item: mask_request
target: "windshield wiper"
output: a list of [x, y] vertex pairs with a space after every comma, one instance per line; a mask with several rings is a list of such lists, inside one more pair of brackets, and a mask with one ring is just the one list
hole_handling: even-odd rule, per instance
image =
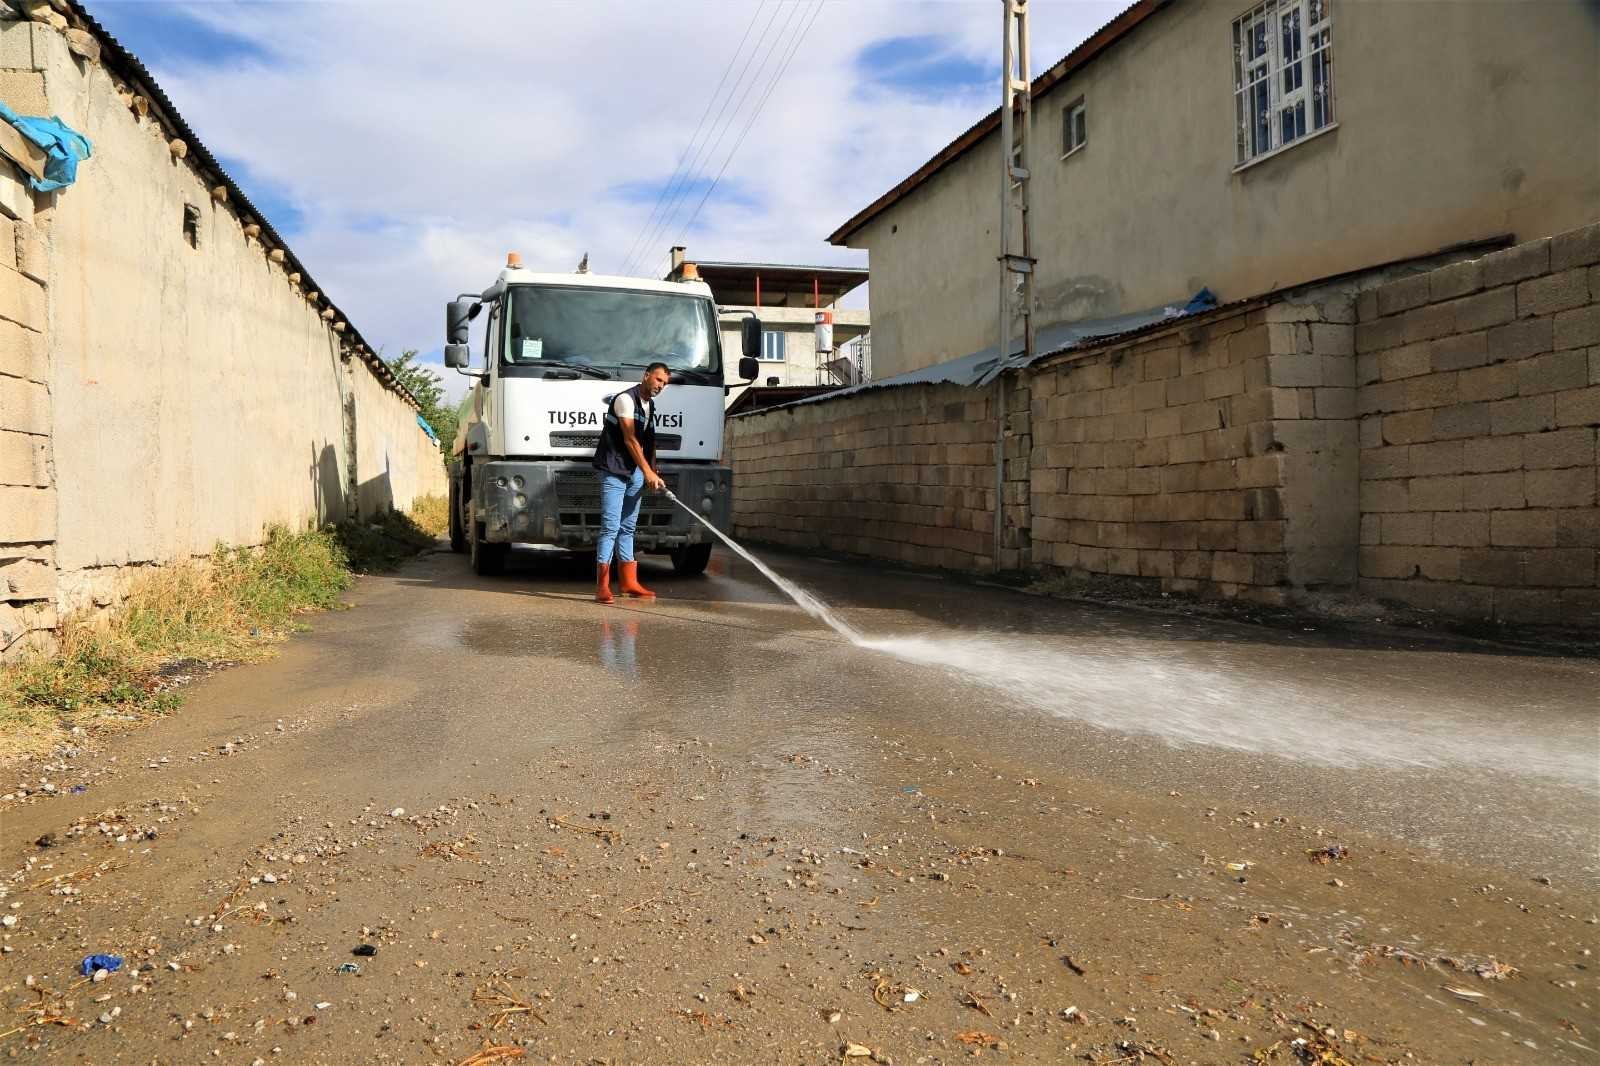
[[612, 380], [612, 375], [605, 371], [581, 364], [562, 361], [540, 359], [539, 361], [522, 364], [536, 366], [565, 369], [605, 380]]

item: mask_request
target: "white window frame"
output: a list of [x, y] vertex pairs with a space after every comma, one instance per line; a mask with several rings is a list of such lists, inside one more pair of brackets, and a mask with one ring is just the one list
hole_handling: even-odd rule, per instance
[[[787, 336], [785, 332], [780, 330], [763, 330], [760, 361], [770, 363], [787, 363]], [[776, 342], [770, 347], [776, 347], [780, 353], [775, 356], [770, 354], [769, 338], [776, 338]]]
[[1236, 153], [1236, 171], [1335, 127], [1330, 0], [1264, 0], [1233, 21], [1232, 34]]
[[[1087, 125], [1086, 102], [1084, 97], [1081, 97], [1067, 105], [1063, 112], [1063, 150], [1061, 158], [1065, 159], [1085, 147], [1087, 142]], [[1083, 115], [1083, 137], [1074, 144], [1074, 133], [1075, 129], [1074, 116]]]

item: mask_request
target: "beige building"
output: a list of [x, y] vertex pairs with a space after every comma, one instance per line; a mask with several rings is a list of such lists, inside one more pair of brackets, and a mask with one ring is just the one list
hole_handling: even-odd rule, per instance
[[[1600, 216], [1600, 8], [1585, 0], [1482, 0], [1442, 3], [1311, 0], [1141, 0], [1034, 81], [1029, 145], [1037, 326], [1091, 320], [1181, 303], [1204, 286], [1226, 302], [1493, 237], [1525, 241], [1576, 228]], [[978, 352], [996, 344], [1000, 167], [997, 110], [839, 228], [830, 242], [871, 251], [874, 358], [879, 379]]]
[[[734, 387], [729, 394], [730, 404], [744, 391], [737, 367], [741, 346], [741, 312], [754, 313], [763, 323], [761, 371], [755, 382], [756, 387], [839, 386], [857, 384], [871, 377], [870, 349], [864, 339], [870, 328], [869, 311], [838, 308], [839, 300], [869, 280], [865, 268], [686, 260], [684, 247], [672, 248], [670, 280], [678, 280], [690, 268], [710, 286], [721, 313], [725, 380]], [[819, 352], [816, 319], [819, 310], [831, 314], [833, 350]]]

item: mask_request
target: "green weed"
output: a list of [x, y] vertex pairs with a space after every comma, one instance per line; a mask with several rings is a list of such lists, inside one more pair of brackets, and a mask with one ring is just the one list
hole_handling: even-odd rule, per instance
[[[202, 670], [218, 664], [262, 658], [271, 646], [301, 627], [300, 615], [335, 608], [357, 573], [389, 569], [434, 543], [435, 537], [409, 516], [393, 513], [373, 522], [350, 522], [317, 530], [270, 529], [263, 545], [253, 548], [218, 547], [207, 560], [157, 567], [132, 584], [122, 605], [111, 616], [70, 618], [62, 625], [55, 654], [29, 656], [0, 668], [0, 759], [45, 750], [62, 729], [118, 715], [160, 714], [174, 709], [182, 698], [163, 682], [162, 669], [178, 662]], [[424, 500], [424, 510], [444, 510]]]

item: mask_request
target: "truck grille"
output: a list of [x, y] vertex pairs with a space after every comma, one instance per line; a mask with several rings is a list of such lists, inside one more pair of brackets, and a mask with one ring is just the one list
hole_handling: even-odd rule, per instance
[[[564, 470], [557, 474], [554, 482], [558, 519], [563, 527], [585, 527], [597, 530], [601, 525], [600, 472], [592, 469], [580, 470]], [[641, 500], [639, 522], [641, 528], [671, 526], [675, 516], [675, 505], [662, 494], [646, 493]], [[680, 488], [681, 475], [667, 473], [664, 477], [668, 488], [677, 494]]]
[[[593, 449], [597, 447], [599, 442], [599, 433], [562, 431], [550, 433], [550, 443], [551, 447]], [[663, 434], [657, 433], [657, 450], [662, 452], [680, 450], [682, 446], [682, 437], [678, 434]]]

